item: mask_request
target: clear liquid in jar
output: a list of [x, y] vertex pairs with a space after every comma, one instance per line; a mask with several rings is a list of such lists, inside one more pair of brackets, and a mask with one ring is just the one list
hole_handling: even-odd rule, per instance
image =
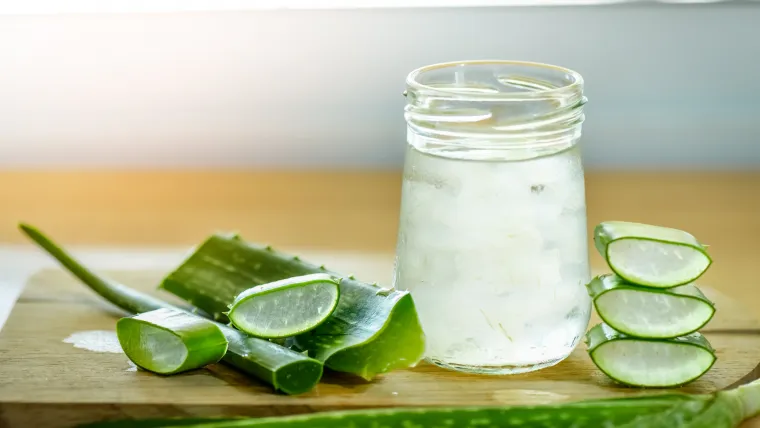
[[426, 359], [436, 365], [467, 372], [502, 374], [532, 371], [555, 364], [568, 356], [584, 334], [590, 316], [590, 299], [583, 285], [590, 280], [583, 169], [577, 145], [553, 154], [512, 160], [486, 161], [469, 159], [466, 152], [443, 155], [426, 154], [409, 144], [403, 182], [402, 203], [394, 279], [395, 288], [411, 291], [427, 340]]

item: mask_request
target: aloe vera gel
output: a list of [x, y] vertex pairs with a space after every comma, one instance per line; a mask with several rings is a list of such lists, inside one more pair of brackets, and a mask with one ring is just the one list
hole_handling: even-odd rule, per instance
[[412, 292], [427, 339], [426, 359], [438, 366], [468, 372], [503, 374], [525, 372], [553, 365], [571, 353], [587, 327], [591, 303], [584, 286], [589, 280], [584, 174], [578, 145], [583, 114], [582, 77], [572, 71], [547, 65], [530, 63], [478, 61], [425, 67], [407, 77], [407, 104], [408, 142], [404, 171], [394, 287]]

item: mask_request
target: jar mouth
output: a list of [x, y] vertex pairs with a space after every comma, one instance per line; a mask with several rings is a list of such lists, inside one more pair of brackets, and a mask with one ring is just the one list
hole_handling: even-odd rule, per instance
[[542, 150], [558, 150], [575, 144], [579, 138], [584, 117], [583, 110], [586, 100], [583, 94], [583, 79], [579, 73], [562, 67], [535, 62], [498, 60], [477, 60], [442, 63], [426, 66], [413, 71], [407, 77], [405, 117], [409, 131], [409, 142], [420, 148], [426, 148], [440, 152], [470, 150], [490, 151], [519, 149]]
[[[451, 99], [479, 101], [510, 101], [531, 100], [562, 97], [575, 93], [582, 93], [584, 81], [579, 73], [567, 68], [538, 62], [507, 60], [468, 60], [441, 63], [424, 66], [410, 72], [406, 79], [408, 89], [430, 96], [440, 96]], [[472, 78], [468, 79], [468, 73], [477, 77], [481, 81], [474, 85]]]

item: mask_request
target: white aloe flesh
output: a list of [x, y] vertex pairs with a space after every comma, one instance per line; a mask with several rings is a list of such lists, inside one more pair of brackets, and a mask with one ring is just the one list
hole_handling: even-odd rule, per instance
[[340, 294], [339, 287], [339, 280], [327, 274], [312, 274], [287, 279], [254, 287], [241, 293], [232, 304], [228, 316], [233, 325], [240, 330], [257, 337], [268, 338], [280, 338], [293, 336], [312, 330], [324, 322], [334, 311], [337, 306]]
[[680, 386], [692, 382], [706, 373], [712, 366], [716, 359], [713, 348], [701, 334], [697, 333], [672, 339], [660, 339], [654, 340], [627, 336], [602, 323], [593, 327], [586, 335], [586, 340], [592, 360], [600, 370], [612, 379], [622, 384], [638, 387], [660, 388]]
[[704, 247], [693, 235], [681, 230], [652, 225], [618, 221], [611, 221], [598, 224], [594, 234], [596, 248], [605, 259], [612, 270], [627, 281], [639, 285], [653, 287], [667, 288], [690, 283], [698, 278], [708, 269], [712, 262]]
[[714, 304], [703, 295], [695, 285], [689, 284], [667, 289], [658, 289], [633, 285], [613, 274], [597, 276], [587, 286], [597, 312], [604, 322], [615, 329], [627, 335], [648, 338], [672, 338], [686, 335], [698, 330], [708, 323], [715, 313]]

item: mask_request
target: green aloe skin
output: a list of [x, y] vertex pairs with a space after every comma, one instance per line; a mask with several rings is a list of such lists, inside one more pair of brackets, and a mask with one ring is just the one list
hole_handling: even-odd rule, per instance
[[[705, 395], [668, 394], [586, 401], [548, 406], [525, 406], [499, 408], [491, 407], [469, 408], [462, 407], [370, 410], [327, 412], [304, 415], [251, 419], [221, 420], [210, 419], [189, 425], [175, 420], [132, 421], [132, 426], [136, 428], [186, 426], [197, 428], [275, 428], [279, 427], [298, 428], [335, 428], [339, 427], [368, 428], [472, 428], [476, 427], [569, 428], [735, 428], [744, 420], [758, 414], [760, 410], [760, 380], [734, 389]], [[88, 424], [87, 428], [127, 426], [122, 422]]]
[[[222, 324], [216, 323], [228, 341], [228, 350], [223, 358], [224, 362], [273, 386], [276, 390], [289, 394], [299, 394], [311, 390], [321, 380], [323, 366], [321, 362], [269, 341], [248, 336], [244, 333]], [[101, 277], [81, 264], [37, 229], [29, 225], [21, 224], [19, 229], [60, 263], [65, 268], [95, 292], [115, 305], [130, 313], [138, 314], [164, 308], [183, 310], [161, 300]]]
[[216, 234], [210, 237], [180, 266], [166, 277], [160, 286], [213, 316], [217, 321], [228, 322], [225, 312], [239, 294], [253, 286], [270, 283], [288, 278], [324, 272], [340, 279], [340, 297], [337, 308], [327, 320], [316, 328], [293, 338], [296, 347], [336, 371], [351, 373], [369, 380], [380, 374], [396, 369], [412, 367], [421, 360], [425, 345], [424, 336], [411, 295], [407, 292], [383, 289], [305, 262], [296, 257], [283, 254], [268, 247], [247, 243], [235, 235]]

